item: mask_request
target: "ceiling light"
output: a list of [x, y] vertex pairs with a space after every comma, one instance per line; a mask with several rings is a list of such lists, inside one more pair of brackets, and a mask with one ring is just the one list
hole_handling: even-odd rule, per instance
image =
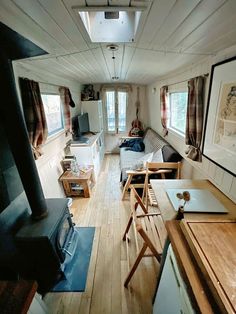
[[114, 44], [110, 44], [105, 47], [110, 51], [117, 51], [119, 48], [119, 46]]

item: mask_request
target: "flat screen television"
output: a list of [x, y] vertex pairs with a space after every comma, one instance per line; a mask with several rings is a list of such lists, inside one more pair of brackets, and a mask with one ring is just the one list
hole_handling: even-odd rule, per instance
[[85, 134], [89, 132], [90, 132], [89, 121], [88, 113], [84, 113], [76, 116], [72, 118], [72, 124], [73, 136], [73, 140], [84, 141], [82, 140], [87, 140], [87, 138], [83, 136]]

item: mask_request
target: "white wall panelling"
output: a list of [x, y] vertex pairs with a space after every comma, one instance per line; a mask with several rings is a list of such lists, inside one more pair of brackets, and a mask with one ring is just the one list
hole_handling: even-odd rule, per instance
[[[119, 49], [116, 53], [116, 65], [119, 78], [119, 82], [124, 82], [143, 85], [150, 84], [163, 76], [176, 70], [180, 71], [182, 67], [198, 62], [207, 55], [213, 56], [221, 50], [236, 44], [236, 0], [230, 0], [152, 0], [144, 0], [148, 7], [141, 18], [140, 26], [134, 43], [119, 43]], [[110, 52], [106, 50], [107, 43], [97, 44], [91, 42], [81, 29], [72, 7], [80, 5], [106, 5], [108, 1], [62, 0], [1, 0], [0, 18], [2, 22], [46, 50], [50, 54], [22, 62], [43, 68], [52, 73], [63, 74], [65, 78], [75, 79], [82, 83], [111, 83], [114, 70]], [[123, 5], [127, 0], [109, 1], [110, 4]], [[130, 0], [131, 6], [136, 6], [141, 2]]]
[[[224, 60], [236, 55], [236, 45], [220, 52], [214, 57], [207, 57], [202, 61], [185, 68], [178, 72], [174, 72], [170, 75], [165, 76], [158, 81], [148, 86], [148, 98], [149, 118], [148, 116], [149, 125], [160, 134], [162, 133], [162, 128], [160, 120], [160, 87], [164, 85], [172, 84], [184, 81], [196, 76], [201, 75], [206, 73], [210, 73], [212, 65], [222, 60]], [[178, 136], [170, 130], [166, 139], [172, 146], [176, 148], [185, 159], [184, 164], [184, 168], [182, 173], [184, 178], [192, 172], [192, 177], [197, 179], [204, 178], [208, 179], [233, 200], [236, 201], [236, 195], [235, 191], [236, 183], [236, 178], [203, 156], [203, 160], [202, 163], [195, 162], [188, 159], [185, 156], [186, 145], [183, 137]], [[209, 76], [206, 83], [205, 98], [205, 111], [206, 109], [209, 84]], [[157, 92], [153, 95], [152, 90], [155, 86]], [[192, 166], [192, 171], [188, 168]]]

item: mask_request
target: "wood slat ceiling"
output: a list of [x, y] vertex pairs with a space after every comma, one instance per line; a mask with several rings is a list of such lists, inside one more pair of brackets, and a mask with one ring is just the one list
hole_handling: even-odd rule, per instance
[[[236, 0], [135, 0], [49, 0], [1, 0], [0, 21], [31, 40], [49, 53], [48, 55], [19, 62], [28, 68], [32, 65], [39, 69], [43, 69], [53, 74], [60, 75], [77, 80], [81, 83], [104, 83], [112, 82], [112, 76], [119, 76], [118, 82], [125, 82], [143, 84], [151, 83], [160, 77], [184, 66], [215, 54], [220, 50], [236, 44]], [[148, 8], [143, 14], [135, 43], [119, 43], [119, 50], [114, 52], [115, 63], [112, 59], [112, 53], [106, 49], [106, 43], [91, 43], [80, 27], [72, 7], [90, 5], [103, 6], [107, 4], [117, 6], [138, 6], [145, 1]]]

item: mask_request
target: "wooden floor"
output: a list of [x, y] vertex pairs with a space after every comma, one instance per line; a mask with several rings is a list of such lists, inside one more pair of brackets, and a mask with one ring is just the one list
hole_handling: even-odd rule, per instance
[[[119, 170], [119, 155], [106, 155], [101, 172], [94, 188], [90, 199], [80, 198], [74, 198], [72, 208], [74, 222], [79, 226], [95, 226], [96, 228], [85, 293], [49, 293], [43, 298], [49, 309], [49, 313], [62, 313], [71, 314], [79, 313], [83, 314], [90, 313], [110, 313], [114, 314], [123, 313], [135, 314], [140, 313], [152, 313], [152, 299], [155, 289], [156, 279], [158, 268], [155, 258], [144, 258], [141, 262], [131, 281], [128, 289], [124, 288], [123, 284], [127, 271], [127, 262], [125, 242], [122, 241], [122, 235], [128, 220], [129, 210], [129, 200], [121, 201], [121, 190], [119, 182], [120, 171]], [[130, 247], [134, 249], [131, 257], [135, 257], [135, 246], [131, 239]]]

